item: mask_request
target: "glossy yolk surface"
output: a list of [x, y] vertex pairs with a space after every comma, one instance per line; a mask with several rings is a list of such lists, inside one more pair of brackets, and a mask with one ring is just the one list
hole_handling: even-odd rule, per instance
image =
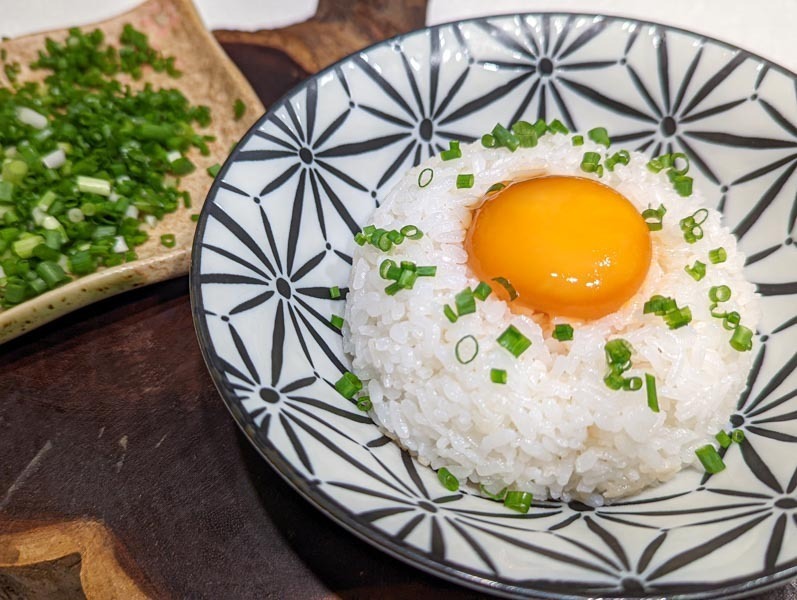
[[501, 286], [491, 280], [496, 277], [506, 277], [520, 295], [509, 307], [519, 303], [522, 307], [556, 316], [595, 319], [615, 311], [636, 293], [646, 276], [651, 260], [651, 242], [648, 228], [638, 210], [623, 196], [608, 186], [585, 178], [561, 176], [545, 176], [512, 184], [485, 202], [475, 215], [468, 232], [466, 243], [470, 265], [478, 277], [500, 292]]

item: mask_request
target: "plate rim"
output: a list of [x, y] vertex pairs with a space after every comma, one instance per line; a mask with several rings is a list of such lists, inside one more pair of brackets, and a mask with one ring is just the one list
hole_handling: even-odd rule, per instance
[[[224, 375], [215, 363], [216, 359], [208, 329], [204, 321], [204, 307], [200, 291], [201, 248], [211, 204], [217, 195], [225, 175], [255, 131], [265, 124], [271, 112], [277, 111], [309, 86], [310, 81], [320, 79], [356, 56], [392, 44], [405, 38], [460, 24], [473, 23], [499, 18], [549, 17], [598, 18], [660, 28], [694, 37], [743, 54], [746, 59], [753, 59], [797, 82], [797, 73], [765, 57], [729, 42], [680, 27], [618, 14], [603, 14], [575, 11], [532, 11], [493, 14], [447, 21], [414, 29], [371, 44], [346, 55], [298, 83], [273, 102], [236, 143], [210, 187], [202, 207], [191, 247], [191, 262], [189, 272], [189, 296], [194, 327], [201, 354], [219, 396], [239, 429], [265, 462], [307, 502], [339, 526], [380, 551], [426, 573], [473, 590], [507, 598], [525, 597], [546, 600], [589, 600], [589, 595], [554, 592], [516, 585], [481, 576], [453, 566], [436, 562], [409, 544], [397, 541], [378, 529], [361, 524], [333, 498], [315, 489], [311, 482], [301, 477], [268, 439], [257, 439], [257, 429], [246, 421], [246, 416], [227, 398], [223, 389]], [[713, 589], [666, 596], [672, 600], [703, 600], [744, 598], [755, 592], [767, 592], [797, 577], [797, 565], [772, 574], [745, 579]], [[608, 600], [659, 598], [663, 596], [603, 596]]]

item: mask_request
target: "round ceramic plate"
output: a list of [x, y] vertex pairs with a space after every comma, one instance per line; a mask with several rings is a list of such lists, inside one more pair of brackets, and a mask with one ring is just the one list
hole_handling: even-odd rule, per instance
[[[680, 30], [630, 20], [587, 15], [535, 14], [478, 19], [428, 28], [377, 45], [349, 57], [304, 82], [274, 106], [238, 145], [217, 179], [202, 212], [194, 248], [191, 286], [198, 337], [211, 373], [235, 419], [268, 462], [316, 507], [378, 548], [430, 572], [491, 593], [560, 597], [628, 596], [733, 597], [782, 582], [797, 574], [797, 310], [797, 250], [792, 237], [797, 215], [797, 89], [794, 75], [742, 50]], [[474, 140], [498, 122], [559, 118], [573, 130], [607, 126], [615, 144], [655, 155], [676, 150], [690, 155], [697, 186], [719, 207], [748, 257], [746, 271], [763, 296], [764, 317], [753, 370], [731, 422], [747, 439], [723, 452], [728, 469], [710, 478], [691, 468], [670, 482], [613, 505], [595, 509], [573, 502], [536, 501], [525, 516], [465, 491], [447, 492], [433, 472], [402, 452], [332, 386], [349, 364], [330, 316], [343, 313], [354, 236], [404, 171], [447, 146], [450, 139]], [[342, 297], [330, 299], [331, 286], [340, 286]]]

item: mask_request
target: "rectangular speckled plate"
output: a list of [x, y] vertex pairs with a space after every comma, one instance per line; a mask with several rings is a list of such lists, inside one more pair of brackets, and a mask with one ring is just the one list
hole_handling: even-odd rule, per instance
[[[209, 166], [224, 161], [232, 144], [238, 141], [254, 120], [263, 113], [264, 108], [250, 86], [204, 26], [190, 0], [149, 0], [134, 10], [104, 22], [81, 28], [85, 30], [97, 28], [103, 30], [109, 42], [115, 44], [124, 25], [129, 23], [149, 36], [151, 45], [166, 54], [177, 57], [176, 65], [184, 74], [178, 79], [150, 71], [146, 71], [142, 84], [148, 82], [157, 87], [178, 88], [194, 105], [208, 105], [211, 109], [213, 123], [201, 132], [216, 136], [216, 141], [210, 144], [211, 156], [203, 157], [196, 150], [189, 156], [197, 166], [197, 171], [181, 179], [181, 188], [190, 192], [193, 203], [191, 210], [182, 207], [159, 222], [155, 229], [148, 230], [151, 240], [136, 248], [139, 260], [105, 269], [73, 281], [10, 309], [0, 309], [0, 344], [73, 310], [124, 291], [187, 273], [195, 224], [189, 216], [199, 211], [212, 181], [205, 170]], [[22, 66], [21, 81], [40, 79], [43, 73], [30, 71], [26, 65], [34, 60], [46, 37], [61, 40], [67, 36], [66, 29], [17, 38], [0, 43], [0, 47], [6, 50], [9, 61], [18, 61]], [[247, 108], [244, 118], [234, 121], [232, 107], [236, 99], [241, 99]], [[160, 236], [166, 233], [175, 233], [176, 245], [172, 249], [160, 245]], [[6, 76], [0, 72], [0, 84], [7, 85]]]

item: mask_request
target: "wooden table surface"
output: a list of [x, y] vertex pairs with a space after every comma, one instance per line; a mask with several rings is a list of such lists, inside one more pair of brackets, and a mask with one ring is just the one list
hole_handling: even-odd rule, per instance
[[[214, 387], [200, 355], [190, 311], [187, 278], [181, 278], [97, 303], [4, 345], [0, 355], [0, 600], [23, 598], [352, 598], [473, 599], [479, 595], [422, 573], [379, 552], [330, 521], [292, 490], [259, 456], [237, 429]], [[385, 0], [321, 0], [315, 19], [283, 30], [252, 33], [218, 31], [214, 33], [267, 106], [307, 75], [368, 43], [422, 26], [426, 7], [423, 0], [389, 3]], [[792, 585], [758, 597], [767, 600], [793, 600], [797, 595]]]

